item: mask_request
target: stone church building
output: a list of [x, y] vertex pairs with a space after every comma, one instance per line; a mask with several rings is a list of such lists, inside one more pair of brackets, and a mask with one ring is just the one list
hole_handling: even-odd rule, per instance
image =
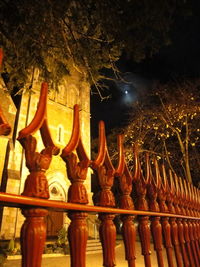
[[[39, 98], [39, 91], [41, 84], [38, 80], [38, 74], [36, 73], [33, 80], [32, 88], [32, 92], [26, 92], [14, 99], [8, 94], [2, 79], [0, 85], [0, 104], [5, 116], [12, 127], [12, 131], [10, 135], [6, 137], [0, 137], [0, 145], [1, 149], [0, 158], [0, 181], [1, 191], [13, 194], [20, 194], [23, 190], [25, 180], [28, 174], [28, 171], [25, 165], [25, 160], [24, 153], [20, 144], [16, 139], [19, 131], [28, 125], [34, 116]], [[82, 138], [86, 151], [90, 157], [90, 88], [88, 83], [79, 80], [76, 76], [76, 79], [68, 77], [58, 89], [58, 92], [54, 91], [50, 91], [48, 101], [47, 112], [49, 128], [54, 142], [62, 150], [68, 142], [72, 132], [73, 112], [73, 106], [79, 103], [80, 111]], [[67, 201], [67, 193], [70, 183], [67, 177], [65, 164], [59, 155], [53, 157], [52, 163], [46, 173], [49, 186], [50, 199], [56, 200]], [[0, 233], [1, 239], [9, 239], [19, 237], [20, 229], [24, 219], [19, 209], [5, 207], [0, 209]], [[61, 213], [50, 211], [47, 220], [47, 236], [56, 236], [58, 232], [63, 226], [67, 227], [69, 223], [66, 213]], [[38, 141], [37, 149], [40, 151], [44, 148], [38, 131], [35, 135]], [[91, 193], [90, 176], [90, 172], [85, 183], [87, 191]]]

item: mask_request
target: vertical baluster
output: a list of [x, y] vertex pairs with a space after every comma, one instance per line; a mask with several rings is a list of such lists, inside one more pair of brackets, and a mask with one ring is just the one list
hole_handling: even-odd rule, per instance
[[[198, 236], [198, 221], [194, 220], [193, 221], [194, 230], [194, 234], [196, 249], [198, 257], [199, 260], [200, 258], [200, 250]], [[198, 201], [197, 198], [197, 189], [194, 185], [193, 187], [193, 191], [194, 203], [194, 216], [197, 217], [198, 217], [198, 213], [197, 211], [198, 207], [197, 202]], [[200, 265], [200, 260], [199, 263]]]
[[[179, 266], [183, 266], [182, 257], [180, 247], [177, 222], [176, 218], [170, 218], [170, 221], [172, 233], [172, 240], [175, 250], [175, 254], [178, 267]], [[178, 178], [176, 174], [174, 175], [175, 185], [175, 194], [173, 200], [174, 207], [176, 215], [181, 213], [178, 203], [179, 205], [180, 195], [180, 190], [178, 182]], [[179, 223], [181, 227], [181, 220]]]
[[[194, 258], [193, 259], [191, 244], [189, 232], [189, 220], [185, 219], [183, 221], [184, 236], [188, 257], [190, 264], [191, 267], [195, 267]], [[185, 198], [184, 205], [185, 215], [189, 216], [190, 215], [188, 207], [189, 207], [190, 199], [189, 193], [186, 180], [183, 181], [183, 186], [185, 193]]]
[[[61, 157], [65, 161], [67, 169], [68, 178], [71, 183], [70, 187], [68, 191], [68, 202], [72, 203], [87, 204], [88, 202], [88, 198], [86, 189], [84, 185], [84, 181], [86, 180], [88, 168], [90, 163], [90, 161], [86, 153], [82, 142], [80, 129], [79, 110], [78, 105], [74, 105], [74, 115], [73, 128], [71, 138], [69, 142], [66, 146], [62, 151]], [[70, 225], [68, 229], [68, 238], [70, 247], [71, 263], [71, 267], [86, 267], [86, 250], [88, 235], [87, 222], [86, 224], [87, 213], [83, 212], [71, 211], [67, 213], [71, 221]]]
[[46, 239], [46, 226], [45, 217], [47, 216], [48, 212], [47, 210], [43, 209], [23, 209], [22, 212], [26, 219], [22, 227], [21, 231], [20, 242], [21, 240], [22, 260], [22, 267], [39, 267], [41, 266], [42, 258], [42, 254], [44, 250], [44, 247]]
[[[185, 267], [189, 267], [190, 265], [186, 250], [186, 243], [184, 233], [183, 219], [179, 218], [177, 220], [178, 229], [179, 241], [180, 243], [183, 260], [184, 265]], [[184, 208], [184, 204], [186, 196], [186, 192], [184, 191], [183, 182], [184, 182], [183, 179], [179, 178], [179, 186], [180, 190], [179, 199], [179, 204], [180, 212], [182, 215], [186, 215], [185, 209]]]
[[[174, 267], [173, 258], [173, 249], [171, 235], [171, 227], [169, 221], [169, 217], [163, 217], [161, 218], [161, 222], [163, 233], [164, 241], [164, 245], [166, 249], [168, 262], [169, 267]], [[170, 192], [172, 197], [173, 195], [173, 190], [175, 189], [169, 190], [168, 191], [167, 185], [167, 181], [165, 176], [162, 176], [161, 178], [160, 172], [158, 167], [157, 166], [157, 171], [159, 174], [161, 180], [161, 184], [160, 189], [158, 193], [158, 199], [159, 207], [161, 212], [166, 213], [169, 211], [167, 206], [166, 203], [167, 196], [168, 196]]]
[[[200, 205], [199, 201], [200, 197], [199, 190], [200, 189], [196, 188], [196, 193], [197, 207], [197, 218], [199, 218], [200, 216]], [[197, 238], [199, 246], [199, 250], [200, 248], [200, 220], [197, 220]], [[200, 255], [200, 252], [199, 253]]]
[[71, 263], [71, 267], [85, 267], [86, 265], [86, 249], [88, 236], [87, 223], [86, 224], [87, 213], [81, 212], [69, 212], [68, 215], [71, 221], [71, 222], [68, 229], [68, 237], [70, 249]]
[[[136, 204], [136, 208], [139, 210], [147, 211], [148, 209], [148, 205], [146, 199], [145, 200], [147, 189], [147, 185], [149, 182], [149, 178], [148, 176], [144, 177], [142, 172], [141, 167], [139, 160], [138, 150], [138, 146], [136, 145], [134, 149], [135, 161], [135, 167], [136, 169], [134, 177], [134, 183], [136, 190], [137, 195]], [[145, 266], [147, 267], [151, 267], [151, 264], [150, 237], [149, 216], [138, 216], [138, 229], [141, 242], [142, 252], [143, 257], [144, 255]]]
[[[98, 179], [101, 190], [98, 195], [98, 197], [95, 204], [106, 207], [115, 207], [115, 201], [114, 196], [111, 190], [112, 185], [113, 186], [115, 171], [109, 156], [106, 142], [104, 122], [103, 124], [102, 120], [99, 124], [99, 151], [97, 157], [91, 164], [92, 168], [97, 172]], [[115, 267], [115, 254], [116, 232], [116, 228], [113, 222], [115, 215], [111, 214], [99, 214], [99, 218], [101, 222], [100, 227], [100, 239], [102, 244], [103, 250], [103, 266], [108, 267]]]
[[[198, 188], [197, 190], [197, 216], [199, 219], [200, 215], [200, 191]], [[197, 223], [198, 238], [199, 248], [200, 246], [200, 220], [198, 220]]]
[[[119, 179], [121, 192], [122, 192], [120, 198], [120, 208], [125, 209], [129, 209], [133, 210], [134, 208], [133, 200], [130, 196], [130, 194], [132, 190], [132, 177], [129, 171], [125, 161], [123, 145], [123, 136], [119, 134], [118, 139], [119, 161], [118, 166], [116, 170], [116, 177]], [[123, 239], [125, 247], [125, 256], [129, 267], [135, 267], [135, 258], [136, 260], [135, 251], [135, 243], [136, 235], [135, 226], [133, 222], [134, 216], [128, 215], [123, 215], [122, 214], [121, 219], [123, 223], [122, 227], [122, 231]]]
[[[53, 155], [58, 155], [59, 150], [53, 143], [48, 127], [47, 122], [46, 106], [48, 89], [47, 83], [42, 83], [40, 98], [37, 111], [31, 123], [25, 128], [19, 132], [18, 140], [24, 148], [25, 152], [26, 165], [30, 172], [25, 182], [25, 186], [22, 195], [47, 199], [49, 198], [48, 183], [44, 172], [48, 169]], [[44, 209], [34, 208], [29, 209], [22, 209], [22, 213], [26, 219], [22, 227], [20, 241], [21, 239], [22, 257], [22, 267], [40, 267], [46, 238], [46, 227], [45, 218], [49, 212]], [[45, 148], [40, 153], [36, 152], [37, 140], [31, 135], [40, 129], [40, 131]]]
[[[193, 218], [193, 220], [191, 220], [192, 228], [193, 236], [194, 242], [193, 240], [194, 246], [193, 244], [194, 249], [194, 253], [196, 262], [196, 265], [197, 263], [199, 267], [200, 265], [200, 259], [198, 253], [197, 239], [196, 232], [196, 222]], [[196, 209], [195, 192], [194, 187], [191, 183], [190, 185], [191, 191], [191, 202], [192, 200], [191, 207], [191, 215], [194, 217], [196, 217]]]
[[[190, 241], [191, 245], [192, 253], [194, 257], [194, 261], [196, 265], [196, 266], [200, 266], [199, 263], [200, 265], [196, 249], [195, 241], [194, 230], [193, 220], [189, 220], [188, 222], [189, 230]], [[192, 216], [193, 218], [194, 214], [193, 207], [194, 203], [192, 191], [192, 186], [188, 181], [187, 185], [188, 183], [189, 194], [190, 198], [189, 205], [189, 212], [190, 216]]]
[[[150, 166], [149, 157], [149, 155], [146, 159], [147, 167], [147, 172], [150, 178], [149, 177], [149, 182], [148, 186], [147, 195], [149, 199], [149, 207], [150, 211], [156, 212], [160, 212], [159, 206], [157, 200], [158, 191], [160, 188], [161, 183], [160, 179], [159, 174], [157, 171], [158, 168], [155, 168], [155, 172], [153, 176], [152, 171]], [[151, 228], [154, 244], [154, 248], [156, 252], [157, 256], [158, 266], [160, 267], [164, 266], [163, 256], [162, 237], [162, 229], [160, 221], [160, 217], [156, 216], [151, 218]], [[157, 161], [155, 160], [153, 165], [157, 166]]]

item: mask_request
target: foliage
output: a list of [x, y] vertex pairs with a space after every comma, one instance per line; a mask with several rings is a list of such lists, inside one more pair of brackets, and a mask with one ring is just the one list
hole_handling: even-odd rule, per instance
[[19, 242], [13, 239], [11, 239], [8, 244], [6, 251], [7, 254], [9, 255], [20, 254], [21, 248]]
[[68, 254], [69, 252], [69, 248], [67, 236], [67, 232], [68, 232], [66, 228], [64, 227], [62, 227], [59, 231], [58, 235], [57, 244], [59, 246], [63, 249], [64, 254]]
[[5, 52], [4, 66], [3, 70], [6, 74], [8, 85], [11, 90], [15, 86], [22, 87], [35, 68], [39, 68], [42, 76], [48, 81], [53, 81], [56, 85], [63, 76], [70, 73], [72, 67], [81, 74], [83, 79], [87, 79], [91, 83], [95, 83], [98, 89], [97, 81], [101, 76], [98, 71], [103, 68], [113, 68], [115, 71], [115, 61], [119, 59], [121, 53], [124, 51], [136, 61], [140, 61], [146, 56], [150, 56], [158, 51], [161, 46], [170, 43], [169, 34], [170, 29], [177, 14], [183, 14], [190, 1], [174, 0], [159, 1], [151, 0], [145, 0], [141, 1], [133, 0], [127, 0], [123, 1], [119, 0], [101, 0], [96, 1], [92, 0], [84, 0], [80, 1], [70, 0], [46, 0], [42, 1], [38, 0], [31, 1], [21, 0], [2, 0], [0, 3], [0, 46], [2, 46]]
[[148, 151], [151, 155], [156, 155], [158, 159], [163, 159], [167, 160], [169, 167], [180, 175], [191, 181], [192, 179], [197, 182], [200, 173], [200, 153], [200, 108], [199, 104], [200, 98], [200, 94], [199, 89], [200, 81], [193, 82], [195, 83], [187, 82], [170, 84], [163, 86], [158, 86], [146, 99], [135, 104], [129, 124], [125, 131], [125, 138], [126, 136], [125, 147], [130, 148], [126, 150], [128, 160], [131, 161], [132, 157], [132, 147], [135, 143], [139, 143], [141, 151]]
[[4, 251], [6, 250], [0, 247], [0, 267], [4, 266], [5, 260], [6, 262], [7, 255], [6, 251]]
[[9, 254], [10, 255], [17, 255], [21, 254], [21, 250], [20, 243], [14, 239], [12, 239], [10, 240], [5, 242], [1, 242], [0, 247], [0, 266], [4, 266], [4, 264]]
[[67, 231], [65, 227], [63, 227], [59, 230], [58, 235], [57, 243], [60, 245], [65, 244], [67, 241]]

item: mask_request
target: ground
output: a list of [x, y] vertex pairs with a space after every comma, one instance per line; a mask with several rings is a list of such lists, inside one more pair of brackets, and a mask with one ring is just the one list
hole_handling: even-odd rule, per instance
[[[64, 257], [59, 257], [43, 258], [42, 265], [42, 267], [55, 267], [66, 266], [70, 266], [70, 257], [68, 256], [62, 256]], [[87, 263], [86, 266], [89, 267], [101, 267], [103, 266], [102, 261], [102, 255], [103, 254], [100, 253], [96, 254], [91, 254], [87, 255], [86, 259]], [[119, 267], [127, 267], [128, 263], [124, 260], [125, 256], [124, 255], [124, 247], [122, 241], [120, 241], [120, 245], [116, 247], [116, 266]], [[137, 258], [136, 262], [136, 266], [139, 267], [145, 267], [143, 257], [141, 254], [140, 242], [136, 242], [136, 258]], [[11, 267], [15, 266], [16, 267], [20, 267], [21, 265], [21, 261], [19, 260], [7, 260], [4, 266], [5, 267]], [[155, 253], [153, 248], [153, 244], [151, 244], [152, 258], [151, 256], [152, 263], [152, 267], [158, 267]], [[166, 253], [164, 249], [163, 253], [164, 259], [164, 265], [168, 267]], [[175, 259], [174, 262], [175, 264]]]

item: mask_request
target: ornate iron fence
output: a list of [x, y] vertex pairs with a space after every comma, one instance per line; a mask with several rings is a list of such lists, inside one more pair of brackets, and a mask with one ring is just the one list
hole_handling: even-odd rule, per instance
[[[42, 83], [41, 93], [37, 111], [31, 123], [25, 128], [19, 132], [18, 140], [24, 148], [25, 153], [26, 165], [30, 173], [27, 177], [22, 195], [14, 195], [0, 192], [0, 206], [6, 206], [20, 208], [25, 219], [21, 232], [22, 267], [40, 267], [46, 238], [46, 224], [45, 219], [50, 209], [62, 212], [67, 212], [71, 221], [68, 231], [68, 238], [70, 247], [71, 267], [86, 267], [86, 249], [88, 234], [86, 219], [89, 213], [98, 214], [101, 222], [99, 232], [101, 242], [103, 250], [103, 267], [115, 267], [115, 254], [116, 228], [113, 221], [116, 215], [120, 215], [122, 226], [122, 233], [125, 250], [125, 256], [129, 267], [137, 266], [137, 262], [135, 250], [136, 236], [136, 227], [134, 221], [137, 219], [142, 252], [144, 259], [144, 266], [151, 267], [151, 260], [150, 243], [152, 238], [157, 257], [158, 267], [164, 267], [163, 246], [166, 250], [169, 267], [177, 266], [200, 267], [200, 191], [187, 181], [178, 177], [170, 170], [166, 170], [163, 163], [161, 167], [155, 158], [153, 166], [147, 153], [145, 157], [145, 167], [141, 167], [141, 162], [137, 147], [133, 149], [134, 165], [134, 173], [130, 172], [125, 160], [123, 144], [123, 136], [118, 135], [118, 145], [119, 157], [117, 167], [114, 167], [110, 158], [106, 142], [104, 123], [100, 121], [99, 128], [99, 150], [95, 160], [89, 159], [84, 148], [81, 136], [78, 104], [74, 108], [74, 122], [70, 141], [62, 151], [61, 156], [65, 163], [68, 177], [71, 183], [68, 192], [68, 202], [48, 200], [49, 196], [48, 183], [45, 174], [50, 165], [53, 156], [59, 156], [59, 148], [54, 145], [48, 126], [46, 106], [48, 89], [47, 83]], [[94, 205], [88, 205], [88, 195], [84, 183], [89, 167], [95, 172], [101, 189], [96, 196]], [[0, 135], [7, 135], [11, 128], [0, 110]], [[45, 147], [41, 152], [36, 152], [37, 141], [33, 134], [39, 130]], [[121, 194], [117, 206], [112, 190], [114, 180], [118, 181], [117, 185]], [[133, 187], [136, 192], [136, 198], [133, 202], [131, 194]], [[172, 254], [175, 253], [175, 260]]]

